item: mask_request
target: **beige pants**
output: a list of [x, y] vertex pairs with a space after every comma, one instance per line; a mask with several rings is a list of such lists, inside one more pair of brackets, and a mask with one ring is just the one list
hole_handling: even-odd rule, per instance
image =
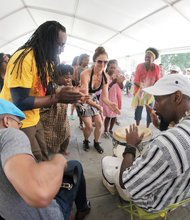
[[34, 155], [36, 159], [36, 160], [41, 161], [43, 160], [44, 161], [48, 160], [48, 153], [45, 140], [44, 133], [44, 129], [40, 121], [39, 121], [37, 125], [36, 126], [26, 127], [28, 128], [23, 128], [22, 131], [27, 135], [29, 139], [31, 144], [32, 152]]

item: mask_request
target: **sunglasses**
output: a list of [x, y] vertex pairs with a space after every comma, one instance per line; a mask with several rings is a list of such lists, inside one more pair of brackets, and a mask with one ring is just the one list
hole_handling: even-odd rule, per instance
[[108, 62], [109, 61], [98, 60], [95, 61], [99, 64], [105, 63], [104, 64], [105, 66]]

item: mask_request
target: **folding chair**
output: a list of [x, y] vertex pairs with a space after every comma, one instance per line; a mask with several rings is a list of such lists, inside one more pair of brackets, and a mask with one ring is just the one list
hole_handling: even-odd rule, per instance
[[186, 204], [190, 202], [190, 198], [188, 198], [186, 199], [181, 201], [177, 203], [170, 205], [166, 208], [165, 209], [155, 213], [151, 213], [147, 212], [141, 208], [136, 205], [136, 204], [131, 201], [126, 205], [119, 205], [119, 208], [121, 208], [130, 214], [130, 219], [132, 220], [135, 218], [133, 217], [138, 217], [138, 218], [143, 220], [154, 219], [160, 218], [160, 217], [164, 219], [165, 220], [167, 219], [167, 216], [168, 212], [181, 206]]

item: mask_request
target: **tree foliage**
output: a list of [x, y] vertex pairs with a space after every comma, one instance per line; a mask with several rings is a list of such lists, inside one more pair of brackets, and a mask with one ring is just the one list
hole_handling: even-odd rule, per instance
[[161, 55], [161, 62], [165, 70], [168, 71], [172, 65], [176, 65], [180, 68], [183, 73], [185, 73], [187, 68], [190, 68], [190, 53], [180, 53], [176, 54], [169, 54]]

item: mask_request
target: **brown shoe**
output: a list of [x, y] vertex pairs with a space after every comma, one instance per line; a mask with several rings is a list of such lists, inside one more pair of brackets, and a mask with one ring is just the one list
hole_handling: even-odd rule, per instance
[[87, 201], [87, 203], [86, 208], [80, 211], [77, 211], [75, 216], [75, 220], [83, 220], [86, 216], [87, 215], [88, 215], [91, 209], [91, 206], [89, 201]]

